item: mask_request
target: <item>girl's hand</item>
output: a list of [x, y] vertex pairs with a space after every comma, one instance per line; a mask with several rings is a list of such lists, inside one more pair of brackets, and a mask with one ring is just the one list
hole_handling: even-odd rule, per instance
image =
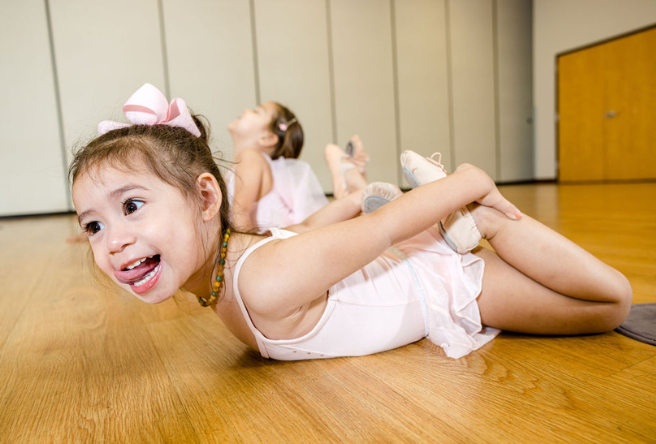
[[507, 217], [514, 220], [521, 218], [522, 215], [518, 208], [510, 202], [501, 194], [493, 180], [482, 170], [470, 164], [462, 164], [455, 170], [458, 172], [473, 169], [477, 170], [478, 173], [482, 180], [486, 181], [488, 186], [488, 193], [475, 201], [481, 205], [493, 208], [502, 213]]

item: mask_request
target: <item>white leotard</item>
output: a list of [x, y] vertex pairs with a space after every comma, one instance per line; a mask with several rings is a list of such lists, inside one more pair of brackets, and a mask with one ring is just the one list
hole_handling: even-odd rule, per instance
[[236, 264], [233, 283], [235, 297], [256, 340], [262, 357], [280, 360], [294, 360], [364, 355], [385, 351], [414, 342], [426, 337], [443, 348], [449, 357], [462, 357], [493, 339], [500, 330], [482, 327], [476, 299], [480, 293], [484, 262], [473, 254], [459, 255], [449, 248], [436, 228], [432, 228], [387, 250], [383, 255], [329, 289], [328, 301], [323, 315], [312, 331], [300, 338], [285, 340], [272, 340], [265, 337], [252, 322], [239, 292], [238, 283], [240, 269], [251, 253], [273, 239], [283, 239], [296, 235], [288, 230], [272, 229], [272, 235], [249, 248]]

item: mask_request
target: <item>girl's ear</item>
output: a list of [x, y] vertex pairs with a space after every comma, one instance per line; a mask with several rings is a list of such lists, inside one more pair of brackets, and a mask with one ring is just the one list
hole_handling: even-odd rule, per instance
[[271, 148], [276, 146], [279, 140], [278, 136], [272, 132], [267, 132], [267, 133], [263, 135], [258, 138], [258, 142], [262, 147], [267, 148]]
[[209, 173], [204, 173], [197, 177], [196, 184], [202, 200], [202, 215], [203, 221], [208, 221], [214, 218], [219, 213], [223, 197], [218, 183], [215, 177]]

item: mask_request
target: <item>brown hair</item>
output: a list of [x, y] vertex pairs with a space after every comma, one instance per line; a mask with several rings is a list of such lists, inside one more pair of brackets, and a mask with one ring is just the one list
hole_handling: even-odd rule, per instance
[[280, 157], [291, 159], [295, 159], [299, 157], [304, 143], [304, 136], [302, 127], [293, 112], [286, 107], [276, 102], [272, 102], [275, 106], [275, 110], [269, 130], [278, 137], [278, 142], [271, 158], [275, 160]]
[[[208, 143], [209, 135], [208, 130], [198, 117], [194, 115], [193, 119], [201, 133], [201, 137], [196, 137], [185, 129], [163, 125], [135, 125], [110, 131], [96, 138], [76, 152], [69, 168], [68, 176], [71, 184], [81, 175], [105, 164], [124, 170], [135, 171], [143, 165], [164, 182], [179, 189], [186, 196], [194, 199], [200, 211], [202, 199], [196, 188], [196, 180], [202, 173], [211, 173], [216, 179], [223, 197], [220, 208], [220, 220], [223, 232], [230, 228], [227, 186], [215, 161]], [[222, 232], [217, 238], [215, 266], [220, 258], [220, 243], [224, 237]]]

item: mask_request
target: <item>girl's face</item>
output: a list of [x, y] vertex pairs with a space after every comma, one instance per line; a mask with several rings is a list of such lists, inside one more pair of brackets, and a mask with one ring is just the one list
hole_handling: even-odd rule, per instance
[[198, 281], [205, 261], [204, 250], [197, 229], [197, 209], [181, 191], [163, 181], [145, 168], [135, 172], [128, 172], [110, 167], [94, 170], [91, 177], [88, 172], [77, 178], [71, 190], [80, 225], [87, 232], [97, 266], [120, 286], [145, 302], [156, 303], [166, 300], [188, 281]]
[[271, 102], [266, 102], [253, 109], [245, 109], [239, 117], [227, 126], [233, 137], [250, 137], [256, 139], [262, 136], [270, 133], [270, 126], [276, 112], [276, 105]]

